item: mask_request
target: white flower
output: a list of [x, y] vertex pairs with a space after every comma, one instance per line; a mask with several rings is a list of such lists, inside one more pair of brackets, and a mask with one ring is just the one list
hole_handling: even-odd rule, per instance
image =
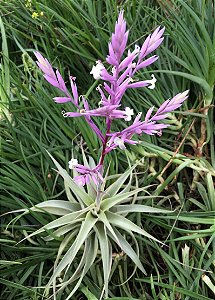
[[113, 75], [114, 75], [116, 71], [116, 67], [113, 67], [112, 70], [111, 70]]
[[139, 45], [135, 45], [134, 53], [135, 51], [135, 53], [139, 53], [140, 52], [140, 48]]
[[78, 160], [73, 158], [68, 162], [69, 164], [69, 168], [72, 169], [78, 164]]
[[125, 108], [125, 112], [127, 116], [126, 118], [125, 116], [125, 121], [130, 121], [131, 120], [131, 116], [134, 115], [133, 109], [131, 109], [128, 107]]
[[151, 85], [147, 87], [150, 89], [154, 89], [155, 88], [155, 84], [157, 80], [154, 75], [154, 74], [151, 75], [152, 79], [151, 80], [147, 80], [144, 82], [152, 84]]
[[123, 140], [118, 137], [115, 137], [114, 142], [117, 146], [119, 146], [120, 149], [125, 150], [126, 148], [124, 144], [124, 141], [121, 141]]
[[97, 80], [101, 78], [101, 72], [104, 68], [104, 65], [99, 61], [95, 62], [98, 64], [95, 66], [94, 65], [90, 73], [91, 74], [92, 74], [94, 78], [95, 79]]

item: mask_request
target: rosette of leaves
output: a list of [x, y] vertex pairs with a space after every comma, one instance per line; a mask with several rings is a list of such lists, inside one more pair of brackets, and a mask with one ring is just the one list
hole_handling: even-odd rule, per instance
[[[105, 182], [101, 188], [102, 198], [99, 211], [96, 205], [97, 186], [92, 182], [85, 188], [76, 184], [67, 171], [61, 167], [59, 163], [49, 154], [57, 168], [57, 172], [64, 179], [65, 189], [68, 200], [48, 200], [28, 209], [22, 209], [15, 212], [31, 213], [31, 211], [52, 214], [58, 217], [24, 238], [30, 238], [36, 235], [42, 235], [47, 232], [47, 236], [42, 238], [47, 242], [61, 237], [58, 253], [54, 265], [54, 271], [46, 287], [45, 294], [49, 295], [50, 288], [53, 287], [54, 295], [54, 300], [59, 292], [72, 284], [72, 289], [66, 300], [70, 299], [75, 292], [79, 287], [84, 277], [97, 258], [100, 257], [102, 262], [103, 268], [104, 288], [105, 296], [108, 297], [108, 284], [112, 267], [113, 245], [116, 246], [132, 260], [136, 267], [146, 274], [146, 272], [138, 256], [139, 251], [138, 244], [135, 238], [134, 233], [141, 235], [159, 242], [160, 241], [128, 219], [127, 215], [133, 212], [156, 213], [168, 213], [171, 211], [135, 203], [135, 200], [142, 200], [152, 197], [148, 195], [135, 197], [140, 192], [148, 188], [134, 188], [132, 185], [132, 173], [136, 166], [131, 167], [116, 180], [105, 189]], [[75, 259], [81, 251], [82, 255], [78, 266], [72, 276], [68, 273]], [[130, 236], [134, 242], [135, 250], [130, 244], [124, 236]], [[95, 163], [92, 159], [88, 162], [84, 155], [85, 166], [91, 166]]]

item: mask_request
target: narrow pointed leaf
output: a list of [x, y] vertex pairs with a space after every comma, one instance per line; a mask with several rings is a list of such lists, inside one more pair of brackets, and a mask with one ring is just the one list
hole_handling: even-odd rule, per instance
[[76, 227], [75, 226], [74, 224], [68, 224], [66, 225], [65, 225], [59, 228], [53, 232], [52, 231], [51, 235], [47, 236], [48, 237], [42, 238], [46, 241], [50, 241], [54, 239], [55, 236], [57, 238], [62, 236], [63, 235], [64, 235], [70, 231], [74, 231], [72, 230]]
[[96, 234], [97, 234], [100, 246], [102, 262], [103, 266], [104, 282], [105, 292], [107, 298], [108, 295], [108, 285], [111, 267], [112, 259], [112, 251], [110, 252], [109, 242], [107, 236], [107, 235], [104, 224], [102, 223], [97, 223], [95, 227]]
[[131, 176], [132, 172], [136, 166], [135, 164], [133, 167], [129, 169], [123, 174], [110, 186], [109, 186], [105, 192], [105, 195], [103, 199], [107, 198], [108, 197], [112, 197], [118, 193], [118, 192], [122, 187], [124, 183], [129, 176], [130, 174]]
[[117, 237], [117, 239], [116, 241], [113, 235], [112, 238], [113, 239], [118, 243], [117, 240], [120, 242], [120, 245], [119, 245], [123, 251], [124, 252], [128, 255], [138, 268], [146, 275], [146, 272], [139, 258], [136, 253], [127, 241], [120, 233], [116, 228], [114, 230]]
[[88, 235], [91, 230], [97, 221], [98, 219], [92, 216], [91, 212], [88, 212], [85, 219], [82, 224], [80, 230], [76, 239], [72, 246], [69, 249], [64, 256], [51, 277], [47, 286], [50, 286], [51, 284], [60, 274], [68, 265], [72, 263], [74, 259], [80, 248], [88, 237]]
[[[38, 230], [29, 235], [28, 236], [27, 238], [30, 238], [40, 233], [68, 224], [74, 224], [79, 222], [83, 220], [81, 219], [84, 218], [85, 214], [89, 209], [90, 208], [86, 208], [86, 209], [76, 212], [71, 213], [61, 217], [49, 223]], [[24, 238], [18, 243], [20, 243], [26, 239], [26, 238]]]
[[69, 186], [66, 180], [64, 180], [65, 192], [66, 192], [67, 200], [68, 198], [69, 202], [74, 203], [78, 203], [78, 201], [74, 198], [72, 194]]
[[102, 211], [106, 211], [110, 209], [112, 207], [126, 200], [130, 197], [134, 195], [143, 190], [144, 189], [140, 188], [133, 191], [125, 193], [119, 194], [110, 198], [107, 198], [101, 202], [101, 209]]
[[102, 211], [100, 211], [100, 213], [98, 215], [99, 220], [104, 223], [104, 224], [106, 227], [111, 233], [114, 237], [120, 247], [120, 243], [114, 231], [107, 218], [104, 212]]
[[156, 208], [144, 205], [134, 204], [130, 204], [132, 205], [117, 205], [113, 208], [117, 210], [115, 211], [120, 214], [121, 213], [139, 212], [148, 213], [162, 213], [166, 214], [169, 213], [173, 213], [173, 211], [166, 210], [158, 208]]
[[74, 182], [65, 169], [63, 169], [60, 165], [52, 156], [49, 152], [47, 152], [49, 156], [50, 156], [57, 168], [59, 172], [59, 173], [64, 179], [67, 183], [69, 187], [70, 187], [74, 194], [76, 194], [80, 197], [84, 204], [88, 206], [89, 205], [93, 203], [94, 201], [93, 199], [89, 197], [89, 195], [85, 192]]
[[51, 214], [60, 215], [65, 215], [71, 213], [75, 211], [80, 210], [81, 206], [77, 203], [73, 203], [73, 204], [67, 201], [61, 200], [49, 200], [38, 204], [34, 207], [30, 208], [30, 210], [34, 211], [43, 212], [47, 212]]
[[109, 211], [107, 212], [106, 213], [107, 217], [110, 223], [115, 226], [121, 228], [126, 231], [130, 232], [132, 231], [138, 233], [151, 239], [158, 242], [163, 244], [162, 242], [158, 240], [148, 233], [143, 229], [138, 226], [129, 220], [118, 214], [113, 213]]
[[62, 241], [58, 249], [58, 253], [54, 264], [54, 270], [55, 270], [57, 266], [61, 256], [63, 252], [72, 239], [78, 234], [79, 228], [76, 228], [72, 233], [67, 235]]
[[[81, 273], [81, 275], [78, 281], [73, 289], [66, 299], [67, 300], [69, 300], [71, 296], [75, 293], [80, 286], [85, 275], [88, 271], [92, 265], [96, 258], [98, 251], [98, 241], [96, 237], [91, 242], [88, 248], [85, 259], [85, 263], [83, 269]], [[64, 286], [61, 287], [64, 288]], [[70, 284], [70, 279], [69, 282]]]

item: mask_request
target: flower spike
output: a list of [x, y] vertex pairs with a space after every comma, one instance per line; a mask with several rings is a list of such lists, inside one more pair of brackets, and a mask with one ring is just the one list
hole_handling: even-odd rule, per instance
[[[124, 13], [122, 10], [115, 25], [115, 29], [108, 46], [109, 53], [106, 58], [106, 62], [111, 65], [111, 69], [106, 68], [102, 62], [98, 60], [90, 72], [95, 80], [104, 80], [103, 85], [99, 85], [97, 89], [100, 95], [100, 100], [95, 108], [91, 109], [87, 100], [81, 95], [83, 107], [79, 105], [79, 98], [77, 88], [75, 81], [76, 77], [70, 77], [70, 81], [72, 96], [68, 91], [65, 83], [59, 71], [55, 71], [47, 59], [42, 56], [39, 52], [35, 52], [37, 59], [37, 64], [42, 71], [46, 80], [55, 87], [59, 89], [63, 92], [64, 96], [54, 98], [54, 102], [63, 104], [67, 102], [73, 103], [77, 111], [63, 112], [63, 117], [84, 117], [91, 128], [99, 138], [102, 145], [102, 149], [98, 164], [95, 168], [91, 169], [78, 163], [77, 159], [70, 159], [69, 168], [76, 170], [80, 174], [73, 179], [79, 185], [89, 184], [92, 180], [98, 186], [103, 180], [102, 174], [105, 155], [118, 147], [122, 150], [126, 149], [126, 144], [136, 145], [139, 141], [133, 140], [133, 137], [144, 133], [150, 135], [162, 135], [162, 130], [170, 126], [161, 122], [169, 115], [167, 114], [180, 107], [188, 97], [188, 91], [178, 94], [171, 99], [166, 100], [153, 115], [154, 107], [149, 108], [144, 120], [141, 120], [142, 116], [142, 111], [134, 118], [133, 123], [120, 131], [116, 132], [111, 132], [111, 128], [112, 122], [116, 119], [120, 119], [126, 121], [131, 121], [134, 114], [133, 109], [126, 106], [123, 109], [122, 102], [123, 96], [128, 89], [146, 87], [153, 90], [157, 80], [153, 73], [150, 79], [140, 81], [135, 77], [136, 73], [154, 63], [159, 57], [155, 55], [147, 57], [161, 45], [165, 28], [157, 27], [154, 32], [147, 37], [141, 47], [137, 45], [131, 50], [129, 48], [126, 55], [125, 51], [129, 33], [126, 29], [126, 22], [124, 18]], [[105, 118], [106, 129], [104, 134], [93, 121], [95, 117], [101, 117]]]

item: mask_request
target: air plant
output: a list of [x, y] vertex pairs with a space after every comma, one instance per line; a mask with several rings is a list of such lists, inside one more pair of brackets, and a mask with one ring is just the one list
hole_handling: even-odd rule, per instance
[[[166, 100], [154, 114], [154, 106], [148, 110], [144, 118], [141, 111], [135, 117], [133, 109], [123, 105], [123, 96], [128, 89], [144, 88], [155, 89], [156, 79], [152, 73], [151, 79], [139, 81], [135, 75], [158, 59], [157, 55], [148, 56], [161, 45], [165, 28], [158, 27], [154, 32], [147, 37], [141, 47], [137, 45], [126, 53], [127, 44], [129, 33], [126, 29], [126, 23], [121, 10], [115, 28], [108, 46], [109, 51], [105, 63], [112, 67], [110, 72], [104, 63], [98, 60], [90, 72], [96, 80], [103, 80], [103, 85], [98, 85], [97, 90], [100, 96], [97, 107], [91, 108], [88, 100], [83, 96], [79, 97], [75, 77], [70, 75], [71, 93], [68, 89], [59, 71], [55, 71], [47, 59], [38, 52], [34, 52], [37, 58], [37, 64], [42, 71], [46, 80], [53, 86], [63, 92], [63, 96], [54, 98], [55, 102], [60, 104], [69, 102], [74, 111], [64, 112], [64, 117], [83, 117], [100, 140], [101, 148], [101, 154], [96, 165], [92, 158], [87, 159], [83, 152], [83, 164], [79, 163], [77, 159], [73, 157], [69, 162], [69, 168], [73, 170], [76, 175], [72, 178], [68, 172], [60, 166], [58, 162], [50, 155], [65, 183], [65, 189], [69, 201], [61, 200], [49, 200], [29, 209], [21, 210], [25, 213], [32, 211], [52, 213], [61, 216], [28, 236], [31, 237], [46, 232], [50, 233], [44, 239], [48, 242], [58, 237], [62, 238], [55, 264], [53, 273], [47, 285], [47, 295], [51, 286], [53, 287], [53, 296], [56, 300], [56, 295], [66, 287], [71, 287], [71, 292], [66, 299], [70, 299], [80, 285], [84, 277], [94, 263], [97, 256], [101, 256], [103, 267], [105, 296], [108, 297], [108, 283], [110, 279], [113, 249], [121, 249], [126, 256], [130, 258], [141, 271], [147, 274], [140, 260], [138, 244], [133, 233], [140, 234], [155, 241], [160, 242], [150, 234], [128, 219], [129, 212], [158, 213], [167, 213], [171, 211], [135, 203], [134, 197], [138, 202], [153, 197], [149, 195], [137, 196], [141, 192], [149, 187], [132, 187], [132, 173], [136, 166], [132, 166], [115, 181], [106, 188], [105, 186], [107, 179], [105, 175], [104, 160], [109, 153], [118, 148], [125, 150], [127, 144], [138, 145], [138, 136], [144, 134], [155, 135], [161, 135], [163, 129], [169, 126], [163, 122], [170, 112], [180, 107], [188, 95], [188, 90], [178, 94], [171, 99]], [[128, 122], [128, 126], [117, 132], [112, 132], [112, 124], [117, 118]], [[75, 273], [71, 273], [71, 266], [80, 251], [84, 252]], [[105, 118], [105, 128], [99, 128], [94, 121], [96, 117]], [[122, 233], [122, 231], [134, 241], [135, 251]], [[123, 184], [128, 180], [127, 186]]]

